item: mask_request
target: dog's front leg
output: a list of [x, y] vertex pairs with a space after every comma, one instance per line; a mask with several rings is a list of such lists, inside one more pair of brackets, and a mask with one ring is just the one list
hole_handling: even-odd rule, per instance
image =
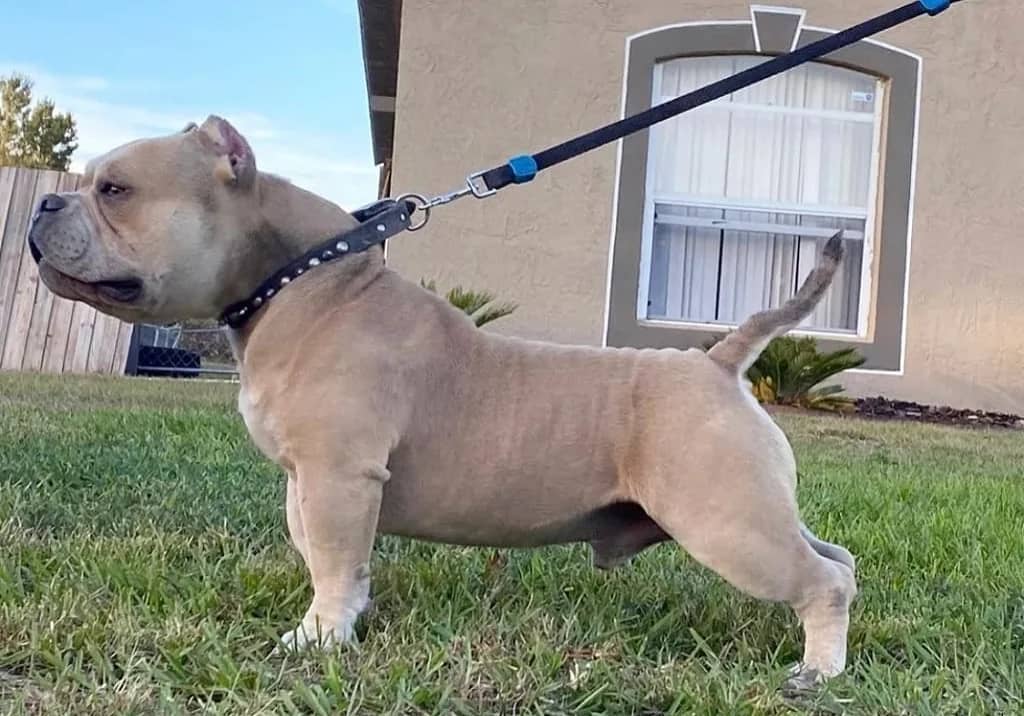
[[377, 525], [383, 487], [390, 474], [381, 462], [349, 460], [336, 464], [298, 464], [293, 494], [304, 540], [303, 553], [312, 581], [314, 593], [312, 602], [299, 627], [281, 637], [285, 647], [300, 648], [308, 645], [347, 641], [353, 638], [355, 620], [369, 603], [369, 563]]
[[305, 534], [300, 513], [297, 480], [297, 474], [293, 471], [289, 471], [286, 480], [286, 519], [290, 537], [294, 547], [308, 567], [308, 563]]

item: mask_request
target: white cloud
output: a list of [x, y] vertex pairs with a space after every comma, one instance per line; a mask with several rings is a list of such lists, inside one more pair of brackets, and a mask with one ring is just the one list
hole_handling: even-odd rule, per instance
[[[313, 136], [278, 125], [268, 117], [255, 112], [222, 110], [222, 114], [248, 139], [253, 148], [260, 169], [285, 177], [296, 184], [350, 209], [375, 200], [378, 174], [369, 156], [363, 157], [343, 148], [344, 140], [329, 135]], [[80, 171], [89, 160], [129, 141], [179, 131], [189, 122], [201, 122], [210, 111], [184, 108], [167, 111], [157, 111], [112, 101], [106, 97], [117, 87], [103, 77], [56, 75], [37, 67], [0, 62], [0, 77], [17, 71], [33, 79], [36, 97], [50, 97], [61, 111], [70, 111], [78, 124], [79, 146], [73, 158], [72, 170]]]

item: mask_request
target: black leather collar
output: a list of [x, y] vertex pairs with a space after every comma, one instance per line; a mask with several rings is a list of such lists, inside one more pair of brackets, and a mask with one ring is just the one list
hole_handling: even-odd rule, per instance
[[221, 315], [220, 322], [234, 329], [240, 328], [270, 300], [294, 280], [303, 274], [321, 265], [350, 255], [360, 253], [409, 228], [416, 206], [413, 202], [384, 199], [356, 210], [351, 215], [361, 224], [356, 228], [334, 237], [312, 249], [287, 264], [269, 277], [246, 299], [228, 306]]

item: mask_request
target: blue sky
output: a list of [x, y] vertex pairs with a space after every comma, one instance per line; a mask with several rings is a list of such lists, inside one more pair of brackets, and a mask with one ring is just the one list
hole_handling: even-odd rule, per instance
[[348, 208], [374, 200], [377, 174], [372, 160], [356, 0], [177, 0], [173, 2], [84, 3], [79, 0], [51, 0], [44, 4], [10, 1], [4, 9], [4, 40], [0, 48], [0, 76], [19, 71], [35, 80], [37, 96], [49, 96], [61, 109], [72, 111], [79, 124], [79, 147], [72, 168], [80, 168], [89, 158], [135, 138], [178, 131], [189, 121], [201, 122], [211, 112], [226, 117], [251, 141], [260, 169], [277, 173]]

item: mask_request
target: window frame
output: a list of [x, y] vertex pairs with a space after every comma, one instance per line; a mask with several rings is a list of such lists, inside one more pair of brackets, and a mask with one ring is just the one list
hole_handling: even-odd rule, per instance
[[[827, 331], [798, 331], [816, 337], [824, 351], [855, 347], [867, 360], [860, 372], [902, 373], [905, 353], [906, 322], [921, 77], [921, 57], [875, 40], [864, 40], [829, 56], [828, 63], [877, 77], [883, 86], [883, 96], [875, 108], [883, 119], [875, 124], [878, 177], [873, 181], [868, 233], [874, 239], [865, 248], [861, 288], [857, 335]], [[605, 318], [604, 345], [612, 346], [689, 348], [703, 346], [710, 337], [730, 329], [727, 325], [640, 318], [637, 301], [644, 274], [641, 254], [650, 243], [644, 232], [653, 231], [653, 199], [649, 185], [648, 156], [651, 134], [646, 131], [625, 139], [619, 144]], [[828, 36], [832, 31], [803, 25], [803, 10], [751, 7], [751, 20], [684, 23], [650, 30], [628, 38], [623, 94], [623, 115], [631, 115], [648, 108], [655, 96], [654, 71], [659, 63], [680, 57], [719, 55], [775, 55]]]

